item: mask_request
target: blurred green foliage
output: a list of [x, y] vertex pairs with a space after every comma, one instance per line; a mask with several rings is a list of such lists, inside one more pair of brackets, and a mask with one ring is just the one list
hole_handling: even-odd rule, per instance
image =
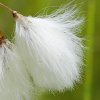
[[[75, 1], [73, 0], [74, 4], [78, 4], [78, 7], [80, 7], [80, 11], [81, 11], [83, 16], [85, 16], [86, 20], [86, 21], [84, 29], [82, 33], [85, 38], [86, 36], [86, 44], [91, 47], [89, 47], [90, 49], [85, 53], [87, 53], [85, 59], [86, 59], [86, 63], [84, 68], [83, 69], [84, 72], [82, 76], [82, 81], [78, 84], [77, 84], [73, 90], [68, 90], [63, 93], [59, 93], [55, 92], [53, 93], [47, 92], [49, 93], [44, 93], [43, 95], [39, 96], [39, 100], [100, 100], [100, 73], [99, 75], [100, 69], [100, 0], [77, 0]], [[24, 15], [30, 15], [35, 16], [41, 12], [42, 13], [46, 12], [46, 8], [52, 7], [49, 9], [53, 10], [58, 6], [60, 6], [66, 3], [66, 4], [72, 0], [0, 0], [0, 2], [1, 2], [7, 5], [13, 9], [18, 11]], [[11, 14], [6, 11], [5, 9], [1, 8], [0, 9], [0, 30], [7, 34], [4, 35], [11, 40], [14, 35], [14, 28], [15, 24]], [[93, 5], [92, 9], [91, 6], [91, 5]]]

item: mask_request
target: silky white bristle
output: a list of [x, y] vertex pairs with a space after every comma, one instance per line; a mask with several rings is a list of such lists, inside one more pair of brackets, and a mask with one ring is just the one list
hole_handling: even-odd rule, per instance
[[82, 63], [83, 51], [82, 39], [75, 35], [76, 31], [79, 32], [80, 26], [82, 25], [83, 19], [79, 19], [75, 17], [78, 12], [74, 9], [67, 9], [66, 7], [58, 9], [56, 12], [55, 12], [49, 15], [42, 17], [30, 17], [32, 16], [27, 17], [23, 16], [20, 18], [16, 20], [16, 29], [15, 44], [21, 57], [26, 65], [26, 67], [29, 73], [32, 77], [36, 86], [46, 89], [51, 90], [58, 90], [60, 91], [64, 89], [73, 87], [74, 83], [79, 80], [80, 76], [80, 67]]

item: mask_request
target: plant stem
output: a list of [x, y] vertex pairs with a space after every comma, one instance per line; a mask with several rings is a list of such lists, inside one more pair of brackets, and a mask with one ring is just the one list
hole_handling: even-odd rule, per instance
[[92, 78], [93, 72], [93, 49], [94, 41], [93, 40], [95, 28], [94, 27], [95, 21], [94, 23], [95, 19], [94, 17], [95, 15], [95, 0], [89, 0], [88, 3], [89, 1], [88, 6], [88, 18], [87, 22], [88, 20], [87, 25], [87, 36], [88, 38], [87, 45], [89, 48], [87, 54], [88, 52], [87, 57], [87, 64], [86, 71], [85, 75], [86, 75], [85, 79], [85, 83], [84, 96], [84, 100], [92, 100], [92, 80], [93, 76]]
[[13, 10], [4, 4], [0, 2], [0, 6], [1, 6], [7, 9], [8, 11], [13, 12]]
[[17, 12], [17, 11], [12, 10], [12, 9], [0, 2], [0, 6], [4, 7], [5, 8], [12, 13], [13, 16], [15, 20], [21, 17], [22, 15], [18, 13]]

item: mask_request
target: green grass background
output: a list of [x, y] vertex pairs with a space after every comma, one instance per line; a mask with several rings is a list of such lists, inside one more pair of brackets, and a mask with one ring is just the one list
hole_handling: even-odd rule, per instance
[[[85, 59], [85, 65], [83, 68], [83, 73], [81, 82], [75, 86], [76, 87], [72, 90], [67, 90], [63, 93], [56, 93], [58, 92], [53, 93], [47, 92], [41, 95], [38, 99], [41, 100], [100, 100], [100, 0], [73, 0], [73, 2], [75, 2], [71, 4], [79, 4], [76, 6], [80, 7], [80, 9], [82, 16], [84, 16], [86, 20], [85, 21], [84, 28], [81, 34], [85, 37], [86, 41], [85, 43], [88, 48], [86, 52]], [[0, 0], [0, 2], [1, 2], [7, 5], [13, 9], [18, 11], [24, 15], [30, 15], [35, 16], [37, 12], [41, 11], [42, 14], [44, 12], [43, 8], [49, 7], [52, 6], [51, 9], [53, 10], [57, 7], [52, 7], [55, 6], [60, 6], [66, 3], [66, 4], [72, 0]], [[7, 11], [1, 7], [0, 8], [0, 30], [4, 32], [6, 37], [10, 39], [11, 40], [13, 36], [14, 33], [15, 23], [13, 19], [11, 14]]]

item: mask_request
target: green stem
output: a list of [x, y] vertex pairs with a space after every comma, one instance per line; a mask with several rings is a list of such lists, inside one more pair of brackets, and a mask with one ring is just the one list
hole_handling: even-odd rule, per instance
[[92, 100], [92, 83], [93, 79], [92, 81], [93, 76], [92, 78], [93, 72], [93, 48], [94, 42], [93, 44], [94, 40], [94, 37], [93, 39], [94, 34], [94, 30], [95, 30], [94, 26], [95, 22], [95, 0], [89, 0], [88, 7], [88, 13], [87, 28], [87, 36], [88, 38], [87, 45], [89, 48], [88, 49], [87, 58], [86, 71], [85, 75], [86, 75], [85, 79], [85, 83], [84, 96], [84, 100]]

